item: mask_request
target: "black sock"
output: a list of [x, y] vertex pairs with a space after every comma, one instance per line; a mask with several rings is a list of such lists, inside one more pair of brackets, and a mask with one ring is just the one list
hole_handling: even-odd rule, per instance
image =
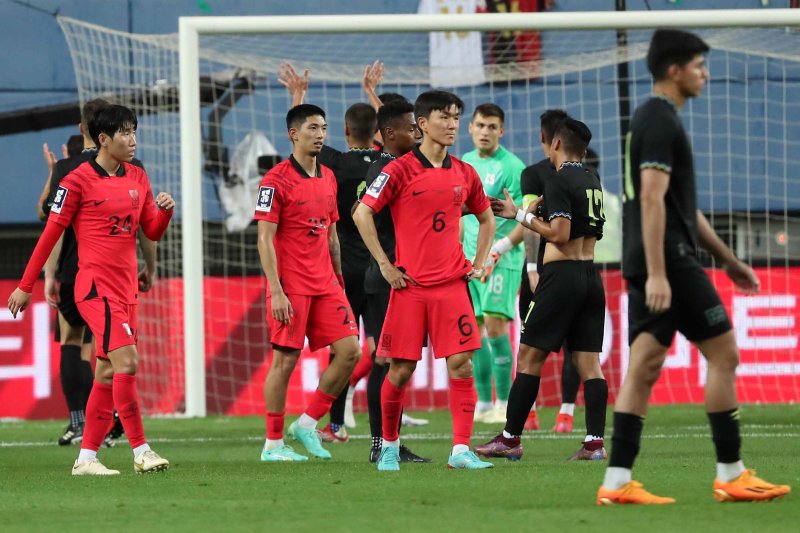
[[375, 363], [372, 368], [367, 381], [367, 399], [371, 437], [379, 439], [382, 435], [381, 389], [388, 369], [387, 365]]
[[[81, 350], [80, 346], [68, 345], [61, 345], [60, 350], [60, 376], [62, 389], [68, 408], [71, 413], [85, 410], [85, 405], [83, 398], [83, 381], [81, 371]], [[75, 423], [74, 422], [71, 415], [71, 423]]]
[[349, 381], [348, 383], [331, 405], [330, 414], [330, 421], [331, 425], [336, 425], [340, 427], [344, 425], [344, 413], [346, 404], [346, 400], [349, 387]]
[[585, 380], [584, 384], [585, 414], [586, 434], [603, 438], [604, 434], [608, 397], [608, 388], [606, 380], [601, 378]]
[[538, 394], [541, 377], [518, 372], [513, 383], [509, 394], [507, 409], [505, 431], [511, 435], [517, 437], [522, 434], [523, 428], [529, 412], [535, 401]]
[[94, 377], [90, 361], [81, 360], [80, 369], [82, 380], [82, 401], [83, 409], [85, 409], [93, 385]]
[[644, 418], [635, 414], [616, 412], [614, 414], [614, 428], [612, 440], [612, 448], [609, 463], [609, 467], [619, 467], [632, 469], [635, 459], [639, 452], [641, 436], [643, 428]]
[[707, 413], [712, 431], [712, 437], [716, 450], [717, 462], [722, 463], [733, 463], [740, 460], [741, 437], [739, 423], [739, 408], [731, 410], [713, 413]]
[[572, 352], [565, 349], [561, 378], [562, 394], [562, 403], [568, 403], [572, 404], [576, 403], [578, 391], [580, 387], [581, 379], [574, 364]]

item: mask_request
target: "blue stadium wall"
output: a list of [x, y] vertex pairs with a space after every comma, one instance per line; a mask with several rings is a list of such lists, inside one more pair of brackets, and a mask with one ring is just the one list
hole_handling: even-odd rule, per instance
[[[116, 29], [139, 33], [176, 33], [178, 16], [332, 13], [403, 13], [416, 11], [416, 0], [350, 0], [346, 2], [214, 0], [29, 0], [43, 11], [38, 11], [12, 2], [0, 2], [0, 20], [6, 22], [0, 36], [0, 112], [77, 100], [77, 93], [72, 65], [61, 30], [52, 16], [54, 12]], [[693, 104], [700, 110], [711, 104], [714, 117], [735, 114], [733, 121], [752, 138], [765, 138], [763, 128], [767, 127], [766, 141], [746, 142], [742, 134], [731, 139], [726, 122], [721, 132], [722, 123], [692, 124], [697, 154], [718, 153], [719, 157], [697, 157], [701, 209], [719, 211], [731, 209], [756, 211], [784, 209], [786, 197], [790, 199], [789, 209], [800, 209], [800, 186], [796, 182], [787, 190], [785, 176], [796, 169], [788, 169], [782, 160], [786, 144], [783, 130], [774, 140], [769, 125], [783, 123], [782, 109], [775, 103], [793, 94], [789, 101], [800, 101], [800, 72], [786, 72], [794, 82], [787, 87], [780, 81], [769, 81], [765, 92], [747, 94], [748, 105], [733, 110], [714, 108], [714, 99], [702, 98]], [[54, 149], [75, 132], [74, 126], [0, 137], [2, 168], [0, 203], [0, 224], [25, 224], [36, 220], [34, 206], [47, 171], [40, 150], [45, 141]], [[508, 109], [540, 109], [543, 102], [559, 106], [564, 93], [581, 99], [581, 80], [577, 74], [566, 78], [567, 91], [538, 89], [531, 92], [515, 90], [494, 90], [493, 100]], [[613, 192], [619, 192], [619, 152], [617, 124], [601, 124], [594, 116], [581, 116], [595, 132], [597, 149], [601, 155], [606, 186]], [[515, 147], [531, 147], [520, 154], [531, 163], [541, 157], [526, 118], [511, 111], [506, 144]], [[666, 0], [649, 0], [652, 9], [760, 8], [761, 0], [684, 0], [679, 6]], [[558, 0], [556, 10], [614, 10], [614, 0]], [[616, 114], [616, 85], [602, 84], [603, 116]], [[327, 108], [334, 132], [343, 130], [338, 123], [345, 110], [332, 104]], [[644, 97], [650, 89], [648, 80], [639, 80], [632, 88], [634, 100]], [[362, 98], [359, 87], [351, 87], [342, 102], [353, 102]], [[628, 0], [628, 10], [646, 9], [644, 0]], [[713, 195], [710, 182], [718, 174], [732, 177], [722, 186], [715, 181]], [[614, 78], [610, 66], [608, 72], [591, 72], [606, 80]], [[770, 7], [786, 7], [788, 1], [772, 1]], [[283, 153], [289, 149], [281, 140], [274, 140]], [[464, 134], [459, 145], [464, 150], [470, 146]], [[745, 87], [735, 87], [731, 90], [745, 96]], [[586, 99], [598, 99], [595, 87]], [[791, 140], [797, 148], [796, 130]], [[468, 107], [481, 102], [467, 101]], [[614, 127], [609, 136], [602, 133]], [[312, 89], [309, 102], [316, 97]]]

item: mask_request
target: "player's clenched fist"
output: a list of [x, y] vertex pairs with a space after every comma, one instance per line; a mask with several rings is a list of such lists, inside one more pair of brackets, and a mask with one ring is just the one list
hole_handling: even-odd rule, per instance
[[8, 307], [15, 319], [18, 312], [25, 310], [28, 306], [32, 295], [23, 291], [19, 288], [16, 288], [9, 297], [8, 302]]
[[168, 193], [164, 192], [160, 192], [157, 196], [155, 200], [156, 206], [160, 209], [167, 211], [174, 209], [176, 203], [172, 196]]

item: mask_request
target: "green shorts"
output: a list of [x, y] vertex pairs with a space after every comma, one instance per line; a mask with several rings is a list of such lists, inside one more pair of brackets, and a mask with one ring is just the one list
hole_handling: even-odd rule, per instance
[[476, 317], [480, 317], [484, 315], [501, 315], [510, 320], [514, 318], [516, 309], [516, 299], [520, 284], [520, 275], [518, 270], [514, 269], [496, 268], [484, 284], [479, 280], [472, 280], [468, 285], [471, 298]]

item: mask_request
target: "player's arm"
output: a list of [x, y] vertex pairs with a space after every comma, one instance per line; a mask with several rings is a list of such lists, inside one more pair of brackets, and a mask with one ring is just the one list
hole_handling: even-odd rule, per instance
[[138, 287], [140, 292], [148, 292], [152, 287], [153, 281], [156, 271], [157, 243], [146, 237], [142, 228], [140, 227], [138, 233], [138, 240], [144, 261], [144, 265], [138, 274]]
[[534, 214], [545, 196], [540, 196], [531, 203], [526, 210], [517, 208], [507, 189], [504, 189], [505, 199], [492, 199], [492, 208], [496, 216], [510, 219], [514, 218], [524, 227], [539, 234], [549, 242], [558, 245], [568, 242], [572, 222], [566, 217], [557, 216], [548, 222], [538, 219]]
[[152, 192], [148, 187], [148, 191], [140, 219], [140, 225], [146, 237], [153, 241], [157, 241], [161, 239], [166, 231], [174, 211], [175, 201], [169, 193], [161, 192], [153, 199]]
[[380, 243], [374, 219], [375, 212], [373, 208], [363, 203], [360, 203], [353, 214], [353, 220], [361, 236], [364, 243], [379, 266], [382, 274], [388, 283], [395, 289], [400, 289], [404, 288], [409, 284], [416, 285], [416, 282], [409, 276], [401, 271], [392, 264]]
[[63, 241], [63, 234], [58, 240], [50, 253], [44, 266], [45, 278], [45, 287], [44, 291], [46, 301], [51, 307], [56, 308], [59, 301], [58, 283], [55, 276], [57, 268], [58, 259], [61, 252]]
[[328, 232], [329, 251], [330, 253], [332, 266], [335, 274], [343, 290], [344, 288], [344, 282], [342, 274], [341, 252], [337, 229], [337, 225], [335, 222], [329, 225]]
[[703, 213], [698, 210], [697, 217], [698, 237], [700, 245], [708, 251], [722, 267], [733, 282], [742, 290], [746, 292], [754, 293], [760, 291], [760, 281], [751, 267], [736, 257], [731, 249], [720, 239]]
[[383, 104], [379, 98], [378, 98], [376, 90], [382, 81], [384, 72], [384, 64], [377, 60], [371, 64], [366, 66], [363, 79], [362, 80], [362, 86], [367, 96], [369, 102], [377, 112]]
[[274, 245], [274, 240], [278, 227], [277, 223], [264, 220], [258, 220], [258, 237], [257, 244], [261, 266], [269, 285], [271, 305], [271, 312], [274, 319], [288, 324], [293, 314], [292, 306], [282, 288], [278, 274], [277, 257]]
[[496, 223], [491, 207], [487, 207], [485, 210], [475, 215], [479, 223], [479, 228], [477, 240], [476, 254], [473, 262], [474, 268], [468, 275], [468, 279], [479, 278], [483, 276], [484, 267], [475, 267], [475, 265], [485, 265], [494, 237], [496, 229]]
[[640, 200], [642, 237], [648, 278], [645, 285], [646, 305], [652, 313], [659, 313], [667, 311], [671, 304], [671, 288], [667, 278], [664, 251], [664, 243], [666, 223], [666, 215], [665, 196], [669, 186], [670, 174], [658, 168], [644, 168], [640, 170], [641, 175]]
[[42, 234], [39, 239], [31, 257], [27, 265], [21, 281], [18, 287], [13, 291], [8, 300], [8, 307], [15, 319], [17, 313], [26, 309], [30, 301], [34, 284], [57, 241], [59, 240], [64, 231], [65, 227], [60, 224], [53, 221], [49, 220]]
[[286, 62], [279, 67], [279, 75], [278, 82], [285, 87], [286, 87], [292, 97], [291, 108], [303, 103], [306, 94], [308, 89], [309, 75], [309, 70], [305, 69], [303, 77], [299, 76], [290, 63]]

